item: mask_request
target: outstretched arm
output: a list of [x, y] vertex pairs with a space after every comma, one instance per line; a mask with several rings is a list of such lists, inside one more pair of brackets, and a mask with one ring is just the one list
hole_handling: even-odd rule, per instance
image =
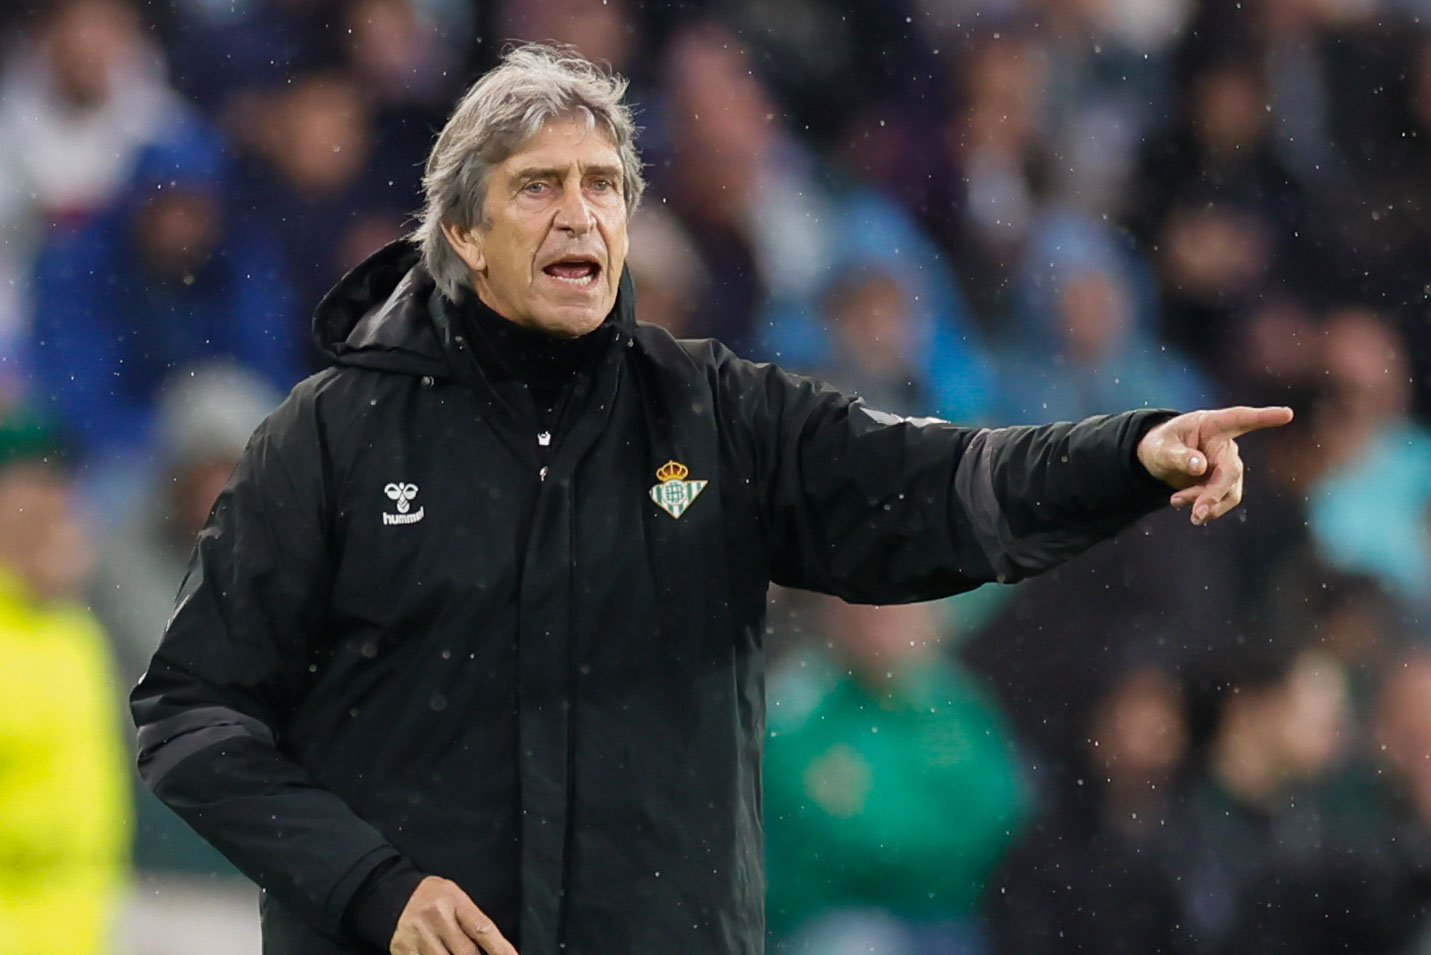
[[738, 359], [715, 348], [716, 388], [736, 458], [752, 465], [743, 483], [757, 493], [771, 579], [783, 585], [834, 594], [852, 602], [881, 604], [934, 599], [994, 581], [1013, 582], [1046, 571], [1112, 535], [1167, 502], [1167, 488], [1138, 463], [1135, 449], [1148, 431], [1174, 417], [1172, 412], [1145, 410], [1036, 427], [970, 429], [931, 419], [907, 419], [876, 411], [813, 380]]

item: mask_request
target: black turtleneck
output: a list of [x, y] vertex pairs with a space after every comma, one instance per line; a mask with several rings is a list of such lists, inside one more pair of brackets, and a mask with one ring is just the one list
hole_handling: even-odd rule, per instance
[[472, 351], [484, 374], [493, 382], [515, 380], [525, 384], [533, 399], [542, 428], [553, 429], [567, 388], [579, 374], [593, 367], [613, 337], [615, 327], [611, 315], [593, 331], [576, 338], [559, 338], [518, 324], [502, 316], [480, 301], [475, 294], [467, 294], [459, 310], [460, 320], [473, 344]]

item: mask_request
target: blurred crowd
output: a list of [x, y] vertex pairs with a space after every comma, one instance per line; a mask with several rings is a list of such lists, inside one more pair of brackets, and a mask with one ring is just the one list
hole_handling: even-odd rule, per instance
[[1299, 415], [1292, 427], [1247, 439], [1248, 500], [1234, 517], [1202, 529], [1167, 511], [1043, 578], [928, 605], [860, 609], [793, 592], [773, 596], [766, 793], [772, 952], [909, 955], [1085, 953], [1431, 953], [1431, 526], [1431, 0], [170, 0], [30, 0], [0, 11], [0, 659], [0, 953], [256, 953], [255, 890], [136, 785], [123, 699], [158, 641], [195, 534], [252, 428], [313, 365], [307, 316], [339, 275], [414, 225], [423, 159], [455, 98], [513, 38], [564, 41], [629, 77], [652, 188], [630, 226], [639, 318], [825, 379], [886, 411], [984, 425], [1034, 423], [1133, 408], [1289, 403]]

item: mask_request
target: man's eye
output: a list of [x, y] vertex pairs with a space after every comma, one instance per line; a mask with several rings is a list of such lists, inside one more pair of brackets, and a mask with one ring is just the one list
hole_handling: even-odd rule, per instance
[[605, 178], [600, 178], [592, 181], [592, 187], [598, 191], [610, 191], [615, 189], [615, 184], [613, 180]]
[[534, 195], [540, 194], [545, 191], [547, 187], [547, 183], [540, 181], [535, 181], [527, 183], [523, 188], [523, 192]]

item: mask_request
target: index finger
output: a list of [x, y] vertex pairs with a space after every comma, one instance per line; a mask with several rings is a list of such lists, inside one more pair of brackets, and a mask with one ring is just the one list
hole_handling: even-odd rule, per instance
[[493, 921], [488, 917], [474, 904], [456, 906], [455, 913], [458, 923], [464, 932], [481, 947], [482, 951], [491, 955], [518, 955], [517, 950], [500, 932]]
[[1234, 438], [1255, 430], [1287, 425], [1293, 418], [1292, 408], [1281, 406], [1259, 407], [1237, 406], [1207, 412], [1207, 423], [1217, 430], [1225, 432], [1228, 437]]

